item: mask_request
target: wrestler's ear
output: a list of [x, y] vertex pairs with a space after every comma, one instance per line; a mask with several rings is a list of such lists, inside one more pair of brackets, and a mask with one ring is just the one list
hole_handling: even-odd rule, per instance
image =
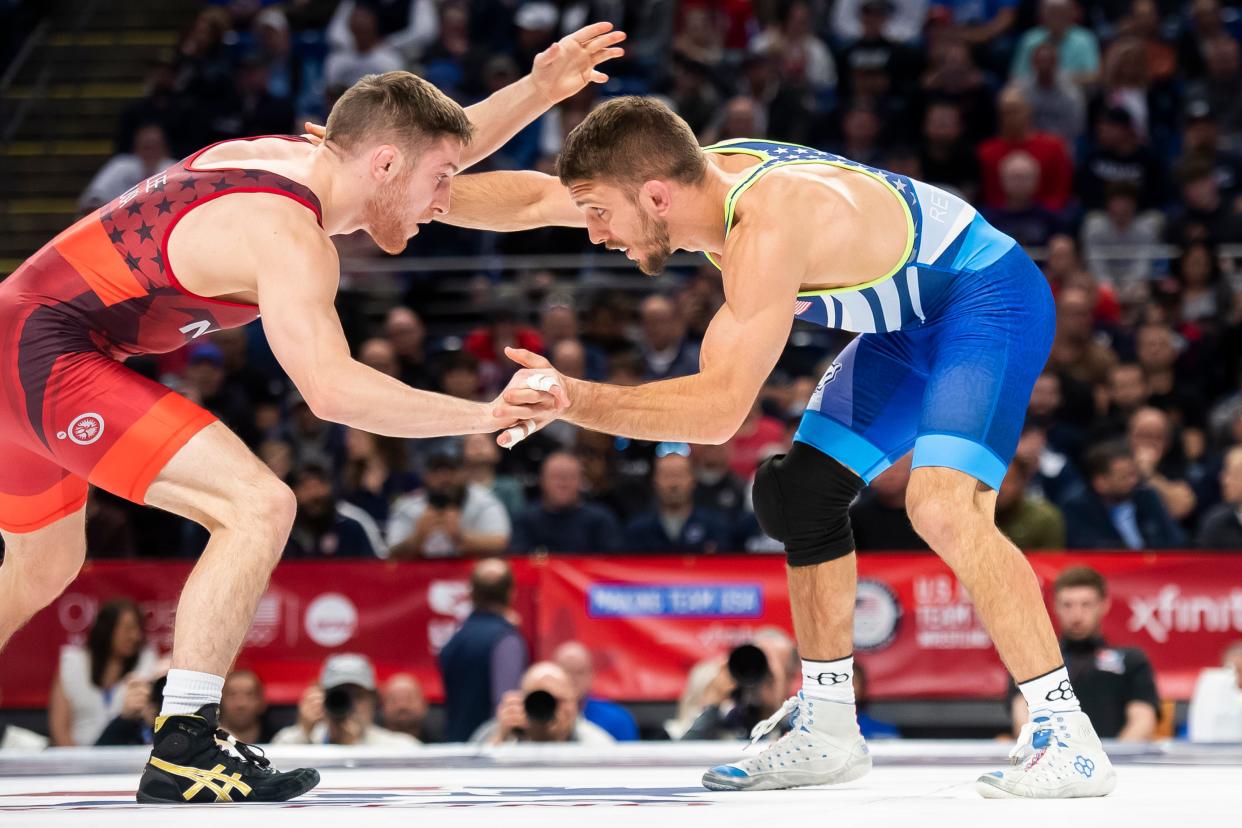
[[658, 216], [662, 217], [666, 215], [671, 205], [672, 191], [668, 184], [661, 180], [653, 179], [645, 182], [640, 189], [640, 203], [644, 204]]
[[370, 173], [377, 183], [382, 183], [394, 177], [398, 171], [399, 154], [394, 146], [385, 144], [376, 148], [371, 155]]

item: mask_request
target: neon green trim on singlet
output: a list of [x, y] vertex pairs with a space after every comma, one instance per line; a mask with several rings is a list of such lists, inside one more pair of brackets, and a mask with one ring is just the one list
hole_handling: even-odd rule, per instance
[[[726, 240], [731, 229], [738, 199], [768, 171], [784, 166], [816, 164], [832, 166], [849, 171], [865, 174], [884, 185], [893, 195], [901, 206], [906, 219], [907, 238], [903, 252], [896, 267], [882, 277], [855, 285], [799, 292], [797, 296], [820, 296], [859, 290], [875, 286], [893, 277], [906, 266], [913, 249], [914, 237], [914, 223], [912, 213], [904, 197], [883, 177], [869, 170], [823, 159], [806, 159], [782, 161], [768, 164], [773, 158], [768, 153], [749, 148], [734, 147], [735, 143], [748, 141], [753, 139], [735, 139], [703, 147], [704, 153], [723, 154], [744, 154], [753, 156], [762, 160], [759, 165], [731, 188], [726, 196], [724, 207]], [[710, 253], [704, 253], [709, 261], [721, 271], [721, 266]], [[772, 144], [802, 148], [801, 145], [774, 141], [765, 141]]]

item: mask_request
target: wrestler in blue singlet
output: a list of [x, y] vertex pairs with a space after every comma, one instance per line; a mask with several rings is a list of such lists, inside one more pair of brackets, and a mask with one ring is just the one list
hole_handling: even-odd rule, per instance
[[709, 153], [753, 155], [762, 161], [729, 191], [725, 205], [726, 233], [731, 228], [737, 200], [769, 170], [796, 164], [824, 164], [852, 170], [883, 182], [901, 203], [907, 217], [905, 228], [876, 227], [876, 233], [904, 232], [908, 242], [900, 265], [881, 278], [855, 286], [800, 293], [794, 309], [797, 318], [816, 324], [861, 333], [832, 362], [812, 396], [795, 437], [841, 462], [868, 483], [913, 447], [913, 466], [952, 467], [997, 490], [1015, 450], [1034, 382], [1047, 362], [1055, 326], [1054, 306], [1046, 279], [1017, 243], [988, 224], [968, 203], [944, 190], [815, 149], [776, 142], [741, 139], [705, 147]]

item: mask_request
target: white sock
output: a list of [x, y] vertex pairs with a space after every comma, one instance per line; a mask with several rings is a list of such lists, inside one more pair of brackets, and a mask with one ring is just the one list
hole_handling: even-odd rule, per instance
[[196, 714], [203, 705], [220, 703], [225, 678], [211, 674], [179, 669], [169, 669], [160, 716]]
[[1030, 719], [1034, 719], [1038, 713], [1057, 713], [1080, 712], [1081, 708], [1068, 676], [1067, 668], [1063, 665], [1053, 670], [1017, 685], [1027, 702], [1030, 713]]
[[847, 657], [831, 661], [802, 660], [802, 694], [810, 700], [854, 705], [855, 701], [854, 689], [852, 680], [854, 671], [852, 654]]

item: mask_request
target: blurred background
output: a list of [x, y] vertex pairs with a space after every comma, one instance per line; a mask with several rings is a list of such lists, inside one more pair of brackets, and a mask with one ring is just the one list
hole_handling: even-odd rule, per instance
[[[999, 496], [998, 522], [1036, 565], [1082, 698], [1105, 736], [1242, 740], [1242, 100], [1237, 93], [1242, 11], [1220, 0], [811, 0], [561, 0], [162, 0], [0, 0], [0, 273], [8, 273], [76, 218], [207, 143], [247, 135], [300, 132], [306, 118], [322, 123], [335, 97], [364, 74], [406, 68], [468, 105], [524, 75], [536, 53], [585, 22], [609, 19], [629, 33], [626, 58], [605, 68], [611, 78], [552, 109], [477, 169], [551, 169], [564, 137], [600, 99], [619, 94], [660, 95], [707, 143], [740, 136], [805, 143], [955, 190], [1026, 247], [1057, 295], [1058, 323], [1052, 355], [1034, 390], [1021, 444]], [[126, 363], [212, 410], [296, 491], [297, 526], [225, 693], [224, 725], [246, 741], [379, 742], [737, 738], [799, 687], [779, 544], [764, 536], [749, 509], [750, 477], [763, 458], [784, 450], [822, 371], [851, 335], [797, 324], [786, 351], [739, 434], [723, 446], [639, 443], [555, 424], [506, 453], [486, 437], [403, 442], [318, 421], [280, 371], [257, 326], [213, 333], [183, 351]], [[641, 278], [621, 255], [591, 248], [585, 232], [561, 228], [503, 235], [429, 225], [400, 257], [382, 255], [366, 237], [338, 237], [344, 279], [337, 306], [359, 360], [417, 387], [490, 400], [514, 368], [502, 356], [508, 343], [543, 353], [570, 376], [628, 385], [695, 372], [704, 327], [723, 300], [718, 273], [699, 257], [679, 256], [660, 279]], [[150, 735], [178, 587], [207, 540], [198, 526], [91, 490], [84, 575], [0, 655], [0, 745], [139, 743]], [[1012, 732], [1011, 687], [963, 592], [911, 528], [903, 508], [908, 457], [869, 486], [851, 510], [861, 569], [856, 643], [870, 736], [1003, 736]]]

